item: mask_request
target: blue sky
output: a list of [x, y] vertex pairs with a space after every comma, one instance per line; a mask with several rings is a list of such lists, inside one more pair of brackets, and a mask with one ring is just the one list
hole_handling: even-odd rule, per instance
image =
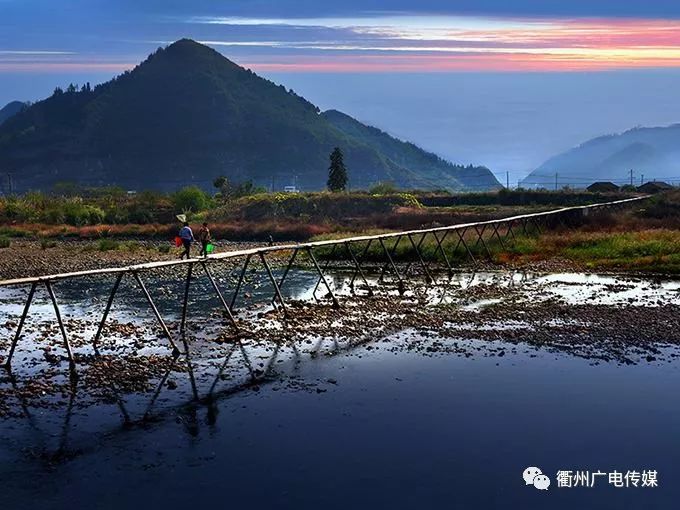
[[471, 0], [467, 1], [403, 0], [251, 1], [104, 0], [0, 0], [0, 104], [14, 99], [35, 100], [48, 95], [57, 84], [104, 81], [136, 64], [155, 48], [186, 36], [213, 46], [234, 61], [293, 88], [324, 108], [335, 107], [403, 138], [407, 138], [456, 162], [487, 164], [502, 177], [509, 170], [513, 180], [554, 154], [590, 137], [643, 124], [661, 125], [680, 121], [675, 92], [680, 74], [680, 1], [630, 1]]

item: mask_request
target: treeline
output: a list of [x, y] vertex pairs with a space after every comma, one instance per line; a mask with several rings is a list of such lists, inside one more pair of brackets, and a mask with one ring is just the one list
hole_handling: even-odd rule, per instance
[[[116, 187], [84, 187], [73, 184], [59, 184], [50, 193], [32, 192], [21, 195], [0, 197], [0, 224], [31, 223], [37, 224], [82, 226], [108, 224], [114, 225], [137, 224], [168, 224], [176, 222], [176, 214], [186, 214], [194, 221], [206, 219], [216, 222], [244, 221], [249, 222], [264, 222], [280, 219], [290, 219], [303, 222], [346, 221], [356, 218], [387, 214], [400, 207], [439, 207], [496, 205], [503, 206], [557, 206], [580, 205], [628, 197], [625, 193], [611, 194], [565, 191], [518, 190], [483, 193], [450, 194], [444, 191], [435, 193], [418, 191], [401, 192], [389, 183], [378, 184], [369, 190], [337, 193], [322, 192], [306, 193], [270, 193], [247, 182], [235, 184], [222, 177], [214, 180], [214, 193], [210, 194], [195, 186], [186, 187], [172, 193], [149, 191], [131, 193]], [[659, 203], [656, 209], [667, 211], [668, 205]]]

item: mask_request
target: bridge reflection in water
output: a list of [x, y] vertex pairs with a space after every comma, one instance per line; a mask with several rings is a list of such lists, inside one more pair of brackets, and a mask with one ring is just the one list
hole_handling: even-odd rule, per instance
[[[73, 354], [80, 366], [77, 378], [60, 363], [60, 357], [55, 354], [58, 341], [39, 336], [39, 323], [29, 341], [36, 347], [20, 352], [20, 370], [7, 373], [0, 381], [0, 430], [5, 429], [4, 448], [27, 450], [50, 466], [96, 449], [102, 438], [167, 420], [179, 419], [188, 435], [198, 435], [201, 422], [212, 428], [218, 421], [218, 403], [242, 392], [252, 391], [273, 383], [288, 391], [324, 391], [298, 376], [304, 364], [320, 358], [342, 354], [393, 335], [389, 331], [379, 334], [369, 330], [362, 335], [342, 336], [330, 330], [328, 336], [312, 337], [303, 332], [293, 340], [273, 341], [259, 337], [256, 331], [248, 338], [230, 333], [227, 318], [220, 327], [200, 330], [201, 318], [187, 322], [187, 331], [192, 331], [190, 353], [167, 355], [162, 338], [155, 337], [146, 329], [135, 330], [131, 325], [148, 323], [150, 318], [130, 315], [139, 303], [126, 298], [129, 310], [121, 309], [116, 315], [133, 320], [103, 340], [96, 354], [89, 352], [86, 339], [96, 325], [96, 320], [80, 326], [80, 342], [74, 342]], [[523, 284], [533, 278], [525, 273], [476, 273], [449, 275], [433, 272], [433, 281], [429, 286], [422, 282], [400, 296], [421, 303], [441, 303], [454, 296], [457, 290], [474, 285], [514, 286]], [[258, 317], [274, 312], [267, 300], [270, 292], [261, 281], [251, 280], [247, 286], [259, 302], [240, 312], [237, 318]], [[316, 278], [312, 272], [299, 274], [291, 284], [290, 301], [306, 303], [314, 311], [313, 295]], [[328, 272], [329, 281], [340, 298], [352, 294], [351, 270]], [[82, 308], [71, 308], [85, 289], [78, 287], [63, 293], [66, 317], [82, 315]], [[190, 303], [203, 314], [209, 315], [215, 300], [198, 300]], [[37, 301], [37, 311], [48, 314], [48, 297], [43, 296], [43, 302]], [[162, 310], [172, 304], [172, 290], [158, 303]], [[66, 322], [73, 331], [82, 321], [69, 318]], [[154, 282], [156, 289], [163, 289], [171, 280]], [[377, 286], [377, 270], [375, 276], [367, 275], [367, 282]], [[73, 439], [73, 431], [80, 431], [81, 437]], [[279, 327], [280, 321], [271, 321], [271, 327]], [[397, 288], [385, 292], [400, 295]], [[179, 324], [168, 322], [172, 331]]]

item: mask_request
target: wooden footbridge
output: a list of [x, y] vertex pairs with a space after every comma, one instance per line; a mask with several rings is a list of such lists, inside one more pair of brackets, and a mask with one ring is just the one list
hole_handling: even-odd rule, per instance
[[[480, 248], [482, 253], [491, 258], [487, 243], [493, 239], [503, 247], [515, 238], [516, 232], [541, 232], [545, 228], [577, 221], [585, 215], [627, 207], [649, 197], [641, 196], [610, 202], [564, 208], [485, 221], [366, 236], [360, 236], [314, 242], [263, 247], [219, 253], [200, 258], [155, 262], [124, 267], [116, 267], [0, 281], [0, 287], [27, 287], [26, 300], [5, 361], [5, 367], [11, 371], [12, 360], [37, 290], [42, 285], [47, 291], [63, 341], [72, 374], [76, 373], [75, 360], [54, 287], [56, 282], [81, 278], [112, 275], [115, 279], [92, 341], [95, 353], [99, 354], [98, 343], [120, 286], [126, 277], [138, 287], [154, 315], [161, 333], [168, 341], [175, 356], [190, 353], [185, 331], [191, 284], [199, 271], [205, 274], [231, 325], [237, 333], [241, 333], [241, 327], [234, 317], [236, 301], [242, 289], [247, 270], [254, 260], [259, 260], [273, 289], [271, 303], [285, 315], [289, 313], [281, 290], [297, 258], [302, 254], [310, 261], [318, 277], [313, 293], [316, 300], [319, 287], [323, 285], [333, 306], [339, 307], [340, 303], [327, 277], [328, 264], [321, 266], [316, 256], [323, 250], [327, 262], [342, 254], [351, 264], [353, 271], [350, 283], [352, 287], [359, 277], [371, 296], [376, 286], [384, 284], [384, 276], [391, 271], [400, 292], [404, 291], [407, 284], [405, 274], [410, 266], [402, 267], [394, 260], [398, 246], [403, 242], [410, 246], [415, 254], [414, 261], [421, 269], [426, 282], [434, 281], [431, 266], [435, 259], [442, 262], [450, 274], [453, 270], [445, 240], [450, 237], [456, 244], [452, 251], [463, 249], [470, 262], [477, 264], [473, 251]], [[178, 335], [173, 335], [161, 314], [145, 282], [145, 277], [160, 269], [177, 266], [187, 267], [182, 300], [182, 311]], [[240, 269], [239, 278], [228, 300], [210, 270], [227, 261], [231, 263], [238, 262]], [[372, 246], [382, 255], [380, 277], [370, 285], [367, 276], [368, 253]], [[269, 262], [275, 254], [286, 256], [288, 261], [280, 277], [276, 278]], [[425, 239], [436, 244], [433, 256], [427, 261], [422, 249]]]

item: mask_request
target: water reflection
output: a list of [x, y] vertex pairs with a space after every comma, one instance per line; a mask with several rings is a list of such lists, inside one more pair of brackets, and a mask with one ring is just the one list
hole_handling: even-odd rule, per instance
[[[76, 357], [80, 366], [80, 378], [70, 378], [59, 352], [51, 347], [57, 330], [51, 324], [48, 296], [40, 294], [28, 329], [19, 350], [20, 368], [5, 375], [0, 382], [0, 411], [6, 417], [0, 421], [0, 428], [7, 439], [2, 446], [52, 466], [97, 448], [100, 440], [126, 430], [149, 426], [170, 419], [177, 419], [188, 436], [198, 437], [205, 423], [210, 431], [220, 422], [219, 402], [240, 393], [254, 391], [275, 381], [283, 382], [290, 390], [315, 392], [319, 388], [299, 379], [300, 366], [321, 356], [346, 353], [369, 342], [380, 342], [380, 337], [355, 340], [335, 338], [299, 338], [291, 342], [274, 343], [236, 337], [219, 339], [228, 328], [207, 280], [197, 280], [190, 304], [193, 315], [190, 325], [192, 350], [188, 356], [170, 356], [167, 348], [149, 326], [153, 318], [143, 307], [143, 297], [128, 288], [113, 312], [118, 322], [128, 326], [110, 332], [103, 340], [99, 356], [94, 355], [90, 343], [107, 289], [97, 282], [87, 281], [72, 286], [60, 284], [58, 288], [69, 333], [73, 336]], [[629, 302], [631, 297], [651, 307], [659, 300], [678, 304], [678, 282], [591, 275], [544, 275], [507, 272], [480, 272], [441, 277], [431, 285], [416, 285], [402, 297], [416, 296], [434, 305], [458, 302], [460, 290], [489, 286], [523, 289], [530, 299], [549, 299], [580, 300], [586, 295], [601, 303]], [[247, 281], [242, 298], [246, 304], [238, 314], [240, 320], [266, 320], [266, 315], [275, 311], [271, 304], [271, 290], [266, 281], [253, 274]], [[153, 292], [160, 297], [159, 305], [175, 333], [180, 310], [176, 297], [182, 291], [182, 283], [166, 275], [153, 282]], [[310, 302], [314, 300], [316, 274], [300, 272], [291, 276], [285, 291], [286, 298]], [[21, 308], [21, 290], [5, 290], [0, 297], [0, 323], [10, 321]], [[350, 272], [336, 271], [331, 273], [330, 283], [338, 295], [350, 295], [358, 290], [350, 286]], [[461, 308], [485, 306], [484, 300], [459, 302]], [[382, 292], [398, 296], [398, 288], [387, 286]], [[81, 301], [84, 294], [91, 298], [84, 306]], [[229, 275], [216, 275], [224, 284]], [[374, 283], [378, 275], [369, 276], [369, 283]]]
[[[326, 355], [333, 355], [350, 351], [368, 342], [334, 340], [302, 340], [284, 345], [237, 340], [231, 344], [185, 356], [174, 356], [159, 376], [148, 382], [152, 388], [149, 392], [124, 393], [118, 386], [117, 375], [105, 381], [107, 391], [103, 393], [88, 385], [87, 365], [82, 378], [70, 378], [64, 373], [55, 372], [47, 374], [40, 372], [27, 375], [9, 374], [1, 380], [6, 415], [0, 426], [8, 438], [3, 447], [14, 447], [51, 467], [91, 450], [104, 438], [123, 431], [151, 425], [167, 419], [178, 419], [189, 436], [199, 436], [202, 425], [201, 414], [210, 429], [219, 422], [218, 403], [240, 392], [255, 391], [272, 382], [284, 382], [290, 390], [315, 391], [314, 385], [299, 383], [297, 377], [301, 363]], [[88, 435], [79, 437], [78, 446], [71, 446], [70, 435], [76, 429], [89, 431]]]

